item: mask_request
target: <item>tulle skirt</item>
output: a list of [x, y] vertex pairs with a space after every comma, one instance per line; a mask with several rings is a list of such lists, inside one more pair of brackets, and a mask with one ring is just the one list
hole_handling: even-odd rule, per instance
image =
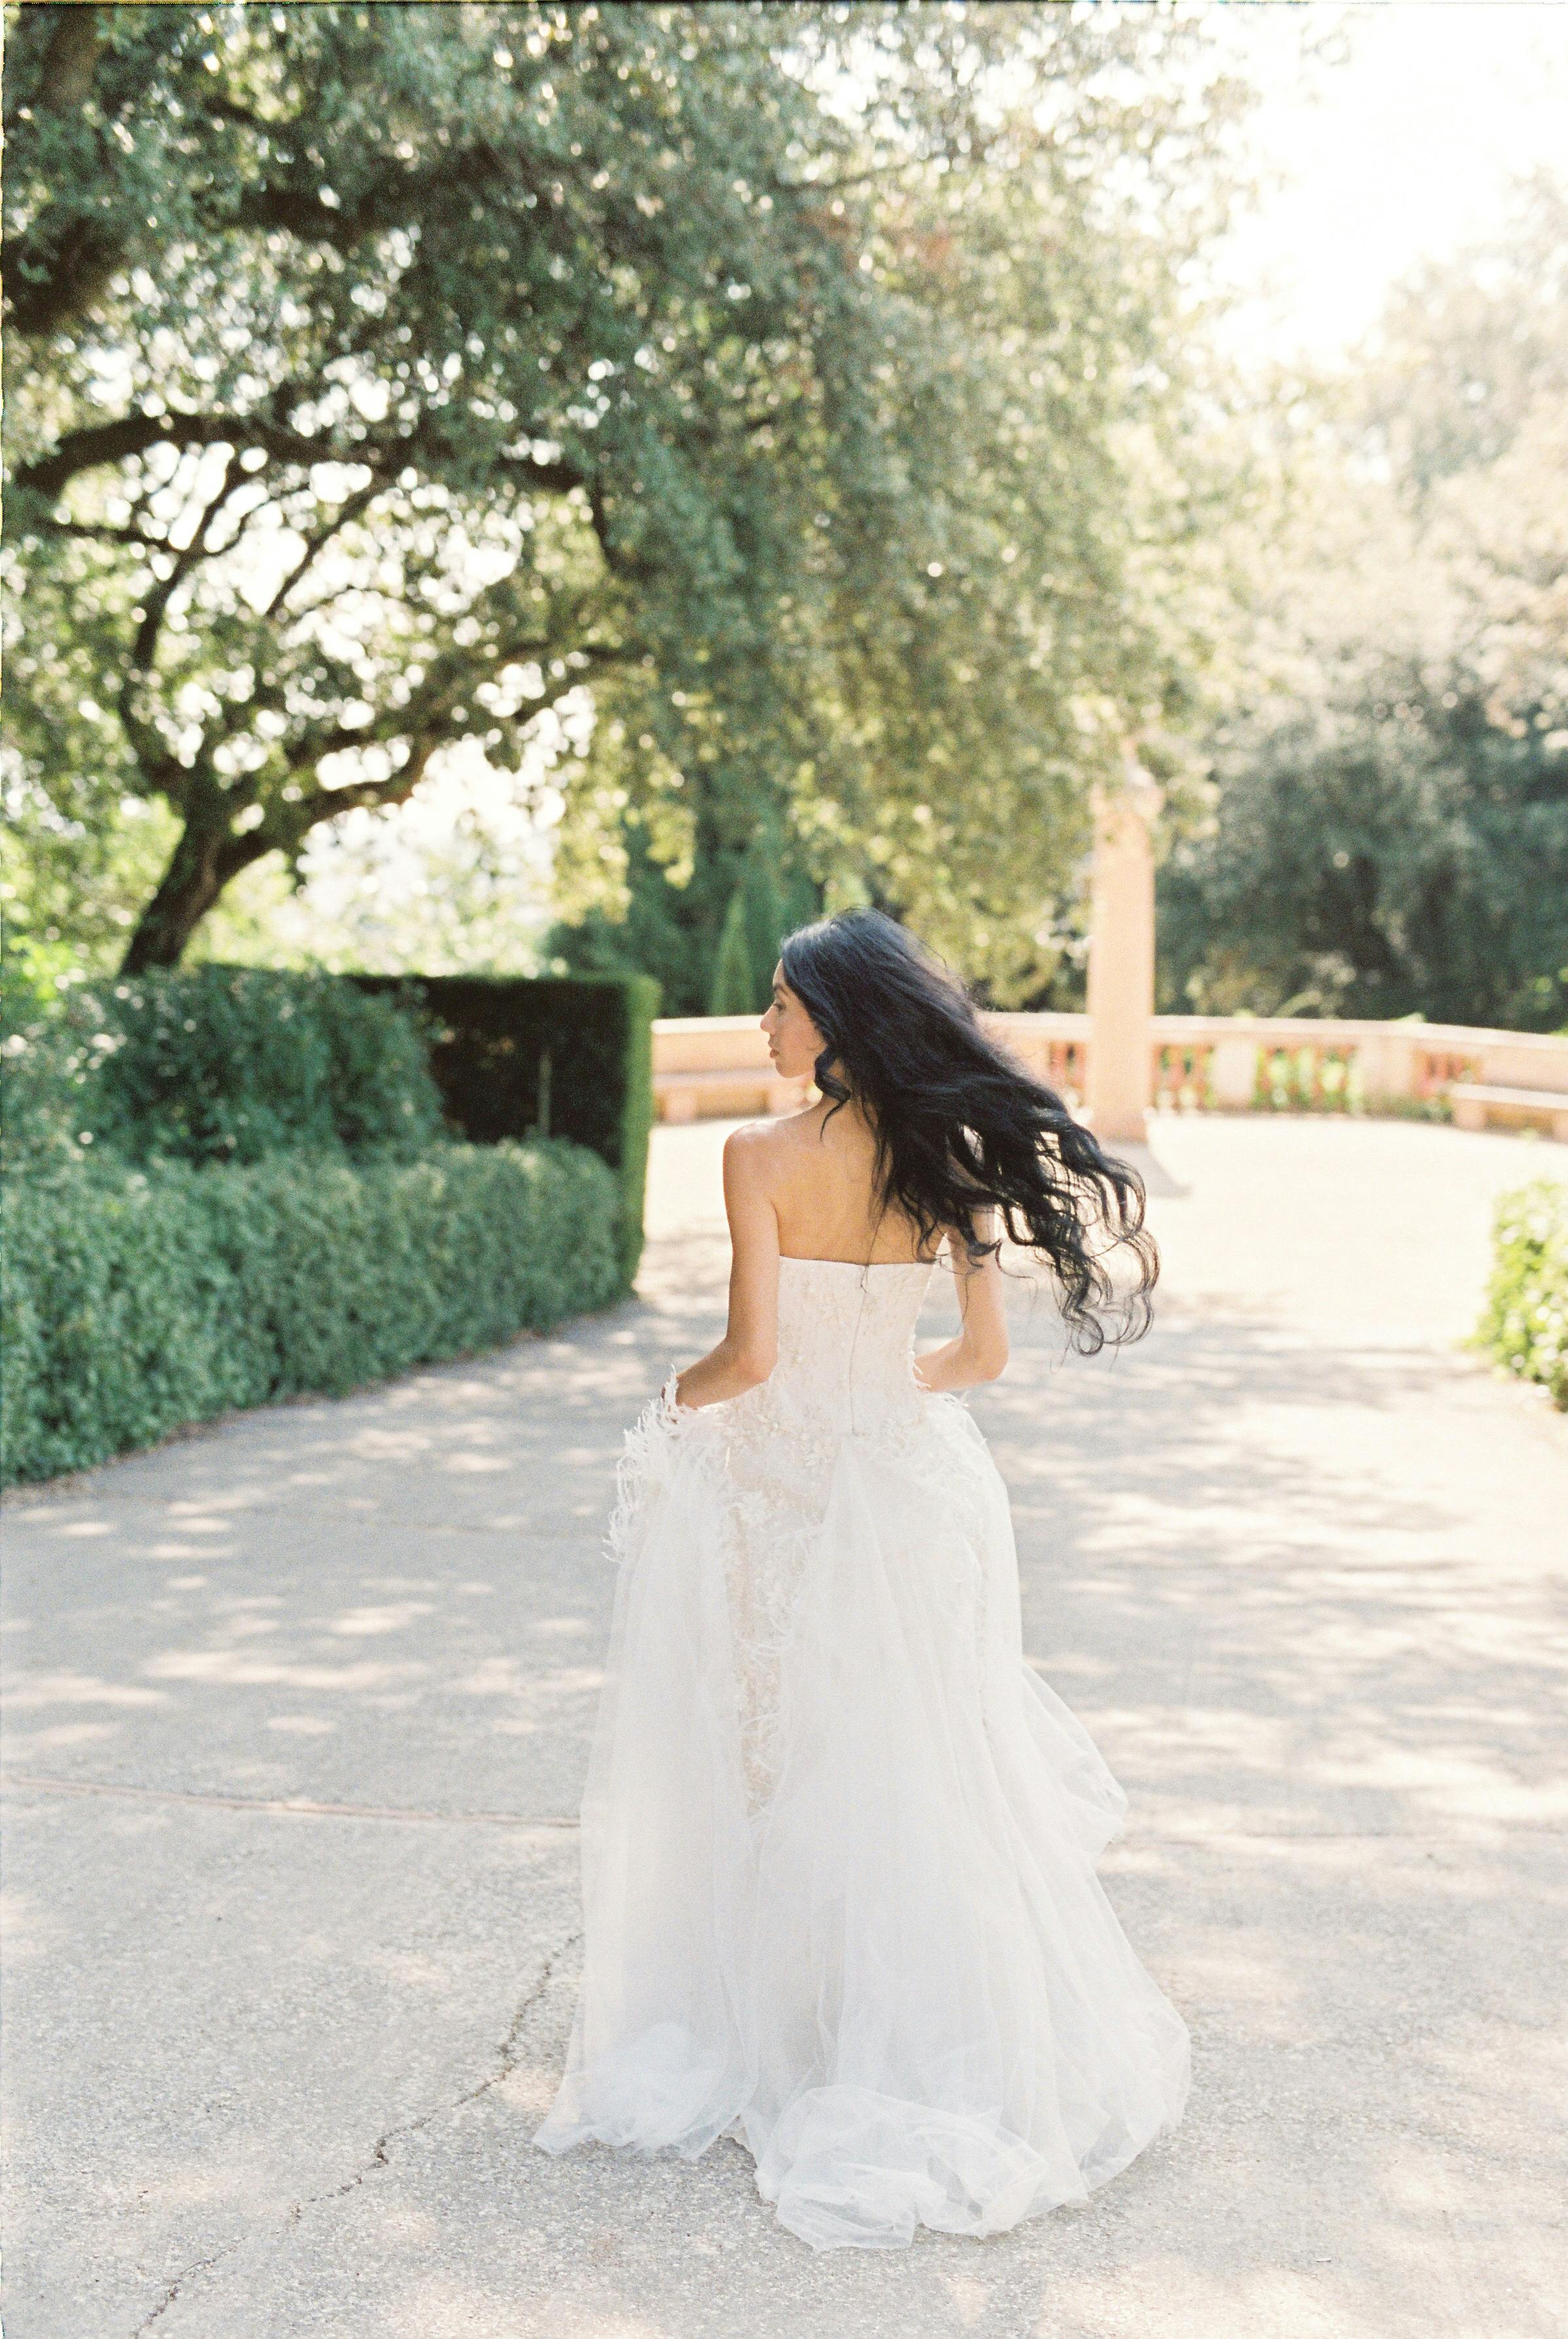
[[978, 2236], [1088, 2196], [1181, 2116], [1189, 2079], [1187, 2028], [1133, 1953], [1094, 1870], [1123, 1819], [1126, 1799], [1083, 1726], [1023, 1660], [1012, 1528], [1004, 1486], [965, 1406], [938, 1396], [881, 1436], [817, 1435], [809, 1454], [735, 1417], [746, 1402], [678, 1414], [667, 1391], [630, 1435], [611, 1547], [619, 1566], [609, 1662], [581, 1815], [587, 1955], [564, 2081], [535, 2142], [555, 2153], [583, 2140], [695, 2156], [724, 2135], [744, 2142], [781, 2224], [814, 2247], [903, 2245], [920, 2226]]

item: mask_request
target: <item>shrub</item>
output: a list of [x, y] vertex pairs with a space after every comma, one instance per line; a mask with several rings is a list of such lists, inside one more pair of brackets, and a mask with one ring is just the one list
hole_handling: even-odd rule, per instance
[[179, 1426], [302, 1392], [339, 1395], [411, 1366], [480, 1350], [612, 1300], [623, 1290], [616, 1178], [596, 1155], [567, 1141], [480, 1147], [449, 1142], [417, 1159], [350, 1162], [339, 1151], [292, 1150], [249, 1166], [217, 1167], [154, 1159], [140, 1169], [112, 1157], [14, 1166], [5, 1187], [4, 1409], [0, 1478], [38, 1480], [153, 1443]]
[[753, 965], [747, 932], [746, 902], [742, 887], [736, 884], [720, 933], [707, 1012], [715, 1016], [748, 1015], [759, 1013], [756, 976]]
[[392, 1000], [373, 998], [332, 976], [212, 964], [128, 979], [71, 993], [48, 1011], [8, 1014], [6, 1132], [11, 1155], [108, 1146], [129, 1160], [145, 1161], [154, 1155], [195, 1162], [252, 1162], [286, 1147], [412, 1154], [443, 1134], [439, 1095], [429, 1068], [427, 1041], [415, 1018]]
[[448, 1134], [480, 1143], [563, 1135], [600, 1154], [620, 1179], [623, 1278], [629, 1288], [640, 1258], [652, 1093], [651, 1028], [659, 987], [641, 975], [547, 979], [304, 974], [215, 964], [121, 981], [44, 1003], [11, 977], [0, 996], [5, 1056], [4, 1135], [7, 1160], [73, 1159], [108, 1148], [128, 1159], [247, 1163], [288, 1148], [413, 1156]]
[[10, 985], [5, 1004], [5, 1380], [0, 1478], [44, 1477], [148, 1444], [179, 1426], [303, 1391], [339, 1394], [414, 1364], [480, 1349], [621, 1296], [638, 1263], [651, 1100], [651, 1020], [657, 987], [642, 979], [534, 983], [462, 979], [391, 982], [212, 965], [121, 982], [45, 1003]]
[[96, 1102], [97, 1075], [104, 1054], [118, 1043], [96, 998], [75, 991], [47, 1008], [7, 984], [4, 1003], [4, 1037], [0, 1039], [0, 1120], [5, 1163], [75, 1160], [95, 1144], [100, 1114]]
[[105, 1054], [99, 1078], [100, 1140], [135, 1160], [155, 1153], [192, 1161], [252, 1162], [284, 1148], [416, 1150], [441, 1134], [439, 1097], [429, 1072], [425, 1042], [414, 1019], [391, 1001], [371, 998], [330, 975], [211, 964], [117, 982], [104, 1007], [120, 1043]]
[[1484, 1310], [1475, 1336], [1476, 1345], [1518, 1375], [1543, 1385], [1557, 1406], [1568, 1411], [1568, 1187], [1544, 1178], [1500, 1197], [1495, 1209], [1493, 1235], [1494, 1261]]
[[660, 1002], [657, 983], [641, 975], [536, 979], [475, 976], [409, 977], [355, 975], [343, 980], [374, 994], [399, 996], [420, 1019], [429, 1044], [429, 1062], [449, 1124], [470, 1142], [557, 1134], [590, 1148], [610, 1165], [620, 1179], [623, 1275], [629, 1288], [641, 1253], [647, 1151], [653, 1109], [651, 1022]]

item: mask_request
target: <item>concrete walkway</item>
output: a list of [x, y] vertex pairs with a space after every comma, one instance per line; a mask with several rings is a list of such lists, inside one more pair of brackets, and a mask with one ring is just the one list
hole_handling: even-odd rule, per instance
[[1015, 1495], [1030, 1652], [1095, 1732], [1133, 1799], [1129, 1831], [1104, 1871], [1134, 1941], [1193, 2025], [1196, 2081], [1187, 2125], [1089, 2205], [981, 2244], [924, 2236], [906, 2253], [814, 2255], [774, 2225], [733, 2144], [694, 2164], [530, 2148], [563, 2054], [577, 1946], [575, 1812], [612, 1584], [597, 1551], [621, 1427], [662, 1377], [718, 1330], [725, 1261], [715, 1128], [659, 1133], [643, 1304], [354, 1398], [251, 1414], [5, 1505], [9, 1653], [9, 2339], [1548, 2339], [1568, 2288], [1563, 2219], [1564, 1659], [1549, 1605], [1568, 1554], [1568, 1419], [1451, 1348], [1474, 1318], [1493, 1193], [1568, 1158], [1551, 1147], [1416, 1124], [1164, 1120], [1149, 1166], [1168, 1269], [1156, 1333], [1116, 1360], [1062, 1364], [1051, 1314], [1020, 1289], [1011, 1374], [972, 1401]]

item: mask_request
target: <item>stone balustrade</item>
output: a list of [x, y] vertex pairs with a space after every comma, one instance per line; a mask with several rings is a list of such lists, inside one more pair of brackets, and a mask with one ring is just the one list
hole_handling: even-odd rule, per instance
[[[1157, 1016], [1152, 1020], [1150, 1095], [1164, 1109], [1396, 1110], [1452, 1103], [1455, 1118], [1476, 1126], [1484, 1119], [1537, 1120], [1550, 1134], [1562, 1135], [1568, 1089], [1568, 1037], [1445, 1025], [1334, 1019], [1194, 1016]], [[774, 1072], [755, 1018], [660, 1019], [654, 1025], [654, 1081], [657, 1110], [666, 1120], [737, 1117], [795, 1110], [808, 1093], [804, 1081], [786, 1081]], [[1092, 1041], [1090, 1017], [1083, 1013], [995, 1012], [983, 1019], [998, 1038], [1077, 1109], [1086, 1105]], [[1484, 1101], [1488, 1092], [1507, 1091], [1526, 1101], [1512, 1107]]]

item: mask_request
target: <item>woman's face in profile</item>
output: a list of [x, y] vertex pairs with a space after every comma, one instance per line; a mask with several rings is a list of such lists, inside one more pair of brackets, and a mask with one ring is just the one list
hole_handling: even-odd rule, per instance
[[810, 1075], [825, 1044], [799, 997], [786, 985], [781, 963], [774, 971], [772, 1004], [761, 1019], [774, 1065], [786, 1079]]

